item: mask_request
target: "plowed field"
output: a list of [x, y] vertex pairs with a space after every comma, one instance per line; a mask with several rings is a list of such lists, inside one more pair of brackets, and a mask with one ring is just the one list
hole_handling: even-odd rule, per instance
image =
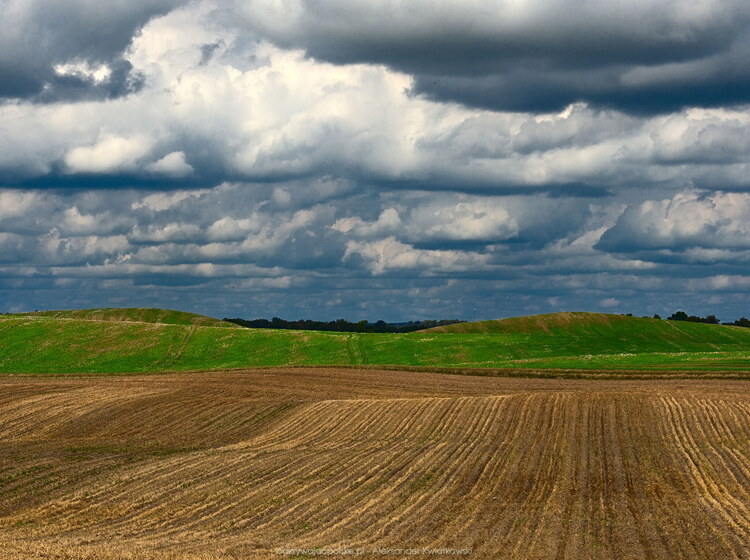
[[742, 381], [688, 380], [623, 381], [492, 378], [373, 370], [295, 369], [196, 374], [119, 377], [0, 377], [0, 556], [4, 558], [233, 558], [336, 557], [333, 552], [364, 552], [363, 557], [395, 558], [416, 556], [515, 559], [750, 559], [750, 383]]

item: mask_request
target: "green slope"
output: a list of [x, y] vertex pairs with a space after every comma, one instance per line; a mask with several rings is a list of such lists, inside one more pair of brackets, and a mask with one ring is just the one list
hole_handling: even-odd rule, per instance
[[670, 321], [611, 314], [580, 312], [561, 312], [555, 313], [480, 322], [454, 324], [420, 331], [424, 333], [465, 334], [479, 334], [505, 336], [525, 336], [533, 345], [546, 342], [574, 350], [574, 354], [585, 353], [689, 351], [707, 351], [718, 350], [727, 345], [741, 344], [750, 338], [750, 329], [679, 321]]
[[23, 315], [43, 317], [50, 317], [64, 319], [75, 319], [99, 321], [126, 322], [139, 322], [206, 326], [237, 327], [237, 325], [207, 316], [181, 311], [153, 308], [97, 308], [93, 309], [48, 311], [26, 313], [17, 315]]
[[97, 321], [43, 315], [0, 315], [0, 372], [134, 372], [298, 365], [382, 365], [489, 368], [652, 369], [687, 371], [728, 370], [738, 372], [750, 371], [750, 329], [723, 326], [653, 320], [613, 315], [567, 313], [452, 326], [446, 328], [405, 334], [369, 334], [209, 327], [192, 324], [174, 324], [125, 321]]
[[659, 327], [664, 332], [670, 331], [672, 323], [621, 315], [585, 312], [558, 312], [552, 313], [495, 320], [459, 323], [428, 329], [421, 332], [428, 332], [490, 334], [504, 333], [509, 334], [553, 334], [557, 333], [562, 334], [598, 335], [606, 331], [630, 334], [643, 330], [652, 330]]

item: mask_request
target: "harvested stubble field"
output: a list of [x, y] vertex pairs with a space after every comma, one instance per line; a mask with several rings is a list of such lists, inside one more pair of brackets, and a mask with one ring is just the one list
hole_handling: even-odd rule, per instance
[[0, 378], [0, 549], [3, 558], [280, 558], [279, 549], [364, 548], [366, 557], [399, 558], [371, 552], [378, 549], [472, 549], [469, 558], [547, 559], [750, 558], [750, 394], [746, 381], [514, 379], [390, 371], [331, 369], [270, 369], [228, 372], [135, 376], [46, 377], [8, 376]]

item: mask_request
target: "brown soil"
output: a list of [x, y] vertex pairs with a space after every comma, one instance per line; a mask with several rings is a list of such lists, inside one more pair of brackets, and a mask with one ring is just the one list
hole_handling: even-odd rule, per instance
[[583, 380], [487, 378], [426, 373], [325, 368], [123, 377], [0, 377], [0, 558], [310, 558], [327, 556], [278, 554], [288, 549], [365, 549], [364, 557], [404, 558], [409, 549], [471, 549], [468, 558], [533, 559], [750, 559], [750, 384], [742, 381], [694, 380]]

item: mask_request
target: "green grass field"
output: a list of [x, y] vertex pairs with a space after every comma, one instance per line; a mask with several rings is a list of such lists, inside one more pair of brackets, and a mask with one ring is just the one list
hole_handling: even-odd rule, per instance
[[341, 333], [233, 328], [231, 324], [200, 316], [160, 310], [88, 310], [77, 312], [48, 312], [35, 314], [0, 316], [0, 373], [113, 373], [202, 370], [250, 367], [324, 365], [364, 365], [460, 368], [505, 368], [600, 370], [658, 370], [700, 373], [718, 371], [750, 374], [750, 329], [589, 313], [561, 313], [477, 323], [466, 323], [406, 334]]

